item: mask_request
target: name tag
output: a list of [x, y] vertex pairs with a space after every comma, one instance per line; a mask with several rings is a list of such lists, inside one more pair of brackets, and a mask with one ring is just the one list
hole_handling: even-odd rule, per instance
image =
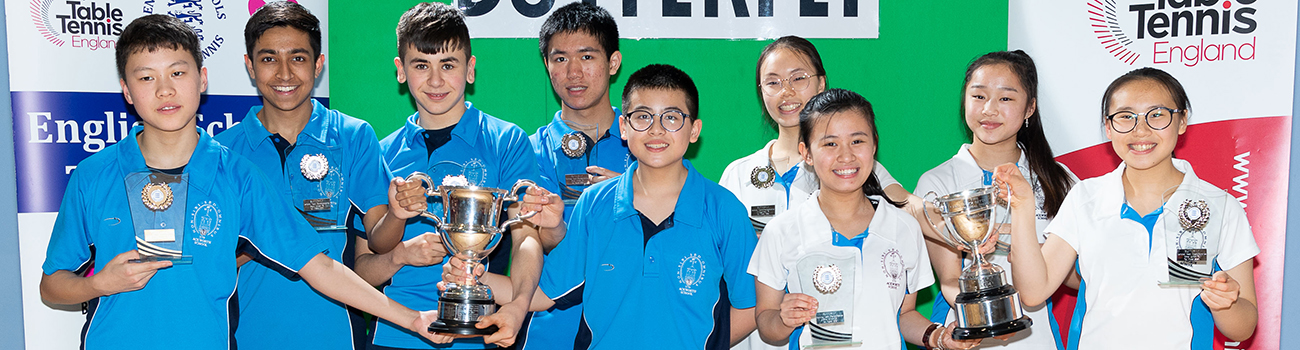
[[566, 186], [587, 186], [592, 184], [591, 177], [589, 174], [584, 173], [582, 174], [569, 174], [565, 175], [565, 182]]
[[150, 242], [175, 242], [175, 234], [174, 229], [146, 229], [144, 232], [145, 241]]
[[775, 215], [775, 205], [762, 205], [758, 206], [750, 206], [750, 217], [769, 217]]
[[826, 325], [831, 325], [836, 324], [843, 323], [845, 318], [843, 310], [836, 310], [838, 311], [817, 312], [815, 316], [816, 320], [816, 324], [825, 326]]
[[311, 199], [303, 200], [303, 210], [307, 212], [326, 211], [331, 210], [332, 206], [329, 198], [320, 198], [318, 199]]

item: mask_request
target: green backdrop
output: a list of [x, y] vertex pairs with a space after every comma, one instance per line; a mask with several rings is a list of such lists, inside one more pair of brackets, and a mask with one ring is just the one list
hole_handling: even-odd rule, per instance
[[[1007, 1], [936, 0], [932, 1], [879, 1], [879, 39], [814, 39], [827, 68], [830, 86], [851, 89], [865, 96], [874, 104], [881, 141], [878, 158], [906, 189], [912, 189], [922, 173], [950, 158], [967, 139], [958, 114], [961, 84], [966, 64], [985, 52], [1007, 49]], [[670, 63], [691, 74], [701, 92], [699, 117], [705, 122], [700, 141], [687, 156], [706, 177], [716, 180], [727, 164], [760, 148], [777, 133], [763, 119], [755, 78], [756, 58], [767, 41], [741, 40], [624, 39], [619, 43], [625, 61], [611, 91], [616, 104], [627, 75], [650, 63]], [[372, 123], [381, 138], [397, 129], [416, 110], [404, 85], [396, 83], [393, 59], [396, 55], [395, 25], [400, 15], [417, 1], [334, 1], [330, 3], [330, 106]], [[515, 123], [530, 133], [551, 120], [560, 103], [551, 89], [539, 55], [536, 38], [517, 39], [472, 39], [473, 52], [477, 58], [477, 81], [469, 89], [468, 99], [487, 113]], [[922, 292], [917, 307], [927, 316], [934, 291]]]

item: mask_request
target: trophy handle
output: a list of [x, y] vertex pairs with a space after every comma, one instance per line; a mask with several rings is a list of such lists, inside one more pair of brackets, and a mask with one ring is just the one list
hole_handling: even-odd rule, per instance
[[[441, 189], [435, 184], [430, 176], [424, 173], [416, 171], [412, 173], [404, 179], [409, 182], [417, 180], [423, 182], [422, 186], [426, 188], [425, 195], [428, 197], [440, 197], [443, 195]], [[428, 218], [432, 220], [436, 223], [436, 227], [440, 229], [444, 226], [443, 220], [436, 215], [430, 212], [426, 209], [420, 212], [420, 216]], [[446, 244], [446, 240], [444, 240], [444, 244]], [[450, 247], [448, 247], [450, 252]]]
[[[535, 182], [527, 179], [520, 179], [514, 184], [510, 190], [502, 200], [503, 202], [508, 201], [519, 202], [521, 197], [517, 194], [519, 190], [524, 187], [533, 187], [537, 186]], [[518, 216], [509, 219], [501, 224], [499, 228], [501, 231], [505, 231], [509, 226], [530, 218], [539, 213], [539, 211], [530, 211], [526, 212], [521, 212]]]
[[945, 222], [943, 226], [935, 224], [929, 216], [929, 210], [925, 207], [928, 205], [933, 206], [936, 210], [940, 207], [937, 201], [938, 195], [935, 191], [928, 191], [922, 198], [922, 215], [931, 227], [945, 242], [954, 247], [960, 247], [963, 245], [953, 240], [949, 235], [947, 227]]

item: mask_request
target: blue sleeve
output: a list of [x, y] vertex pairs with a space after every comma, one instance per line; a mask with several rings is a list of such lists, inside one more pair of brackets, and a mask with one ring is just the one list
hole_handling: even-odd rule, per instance
[[42, 269], [44, 274], [49, 275], [59, 270], [66, 270], [79, 273], [92, 266], [95, 258], [92, 240], [85, 221], [86, 214], [82, 211], [86, 208], [81, 192], [80, 171], [74, 171], [69, 180], [51, 235]]
[[721, 256], [724, 263], [724, 278], [727, 282], [728, 296], [733, 307], [739, 309], [751, 308], [756, 305], [755, 277], [746, 271], [757, 243], [757, 239], [744, 206], [732, 195], [719, 186], [720, 193], [724, 198], [718, 202], [719, 207], [713, 211], [719, 215], [718, 221], [720, 225], [719, 239]]
[[537, 133], [530, 136], [529, 139], [535, 153], [539, 172], [539, 176], [536, 180], [537, 184], [553, 193], [559, 194], [561, 190], [559, 186], [559, 179], [555, 178], [556, 174], [553, 156], [544, 144], [545, 127], [538, 129]]
[[539, 180], [537, 157], [527, 136], [518, 126], [510, 125], [501, 136], [502, 143], [497, 155], [501, 161], [501, 171], [497, 188], [509, 189], [519, 179]]
[[[537, 287], [553, 300], [565, 299], [572, 300], [574, 296], [567, 295], [573, 292], [581, 293], [581, 288], [585, 280], [585, 270], [586, 254], [588, 250], [588, 225], [592, 222], [589, 217], [594, 207], [595, 192], [588, 195], [581, 196], [574, 208], [574, 213], [567, 225], [567, 232], [564, 238], [545, 258], [541, 276]], [[598, 222], [608, 217], [595, 220]]]
[[[388, 188], [389, 182], [393, 175], [382, 157], [378, 141], [372, 127], [367, 123], [359, 121], [358, 130], [352, 134], [351, 146], [353, 164], [347, 185], [348, 200], [359, 209], [360, 213], [365, 213], [376, 206], [388, 204]], [[365, 232], [360, 232], [361, 238], [366, 238]], [[356, 225], [356, 227], [364, 229], [364, 225]]]
[[251, 256], [257, 261], [291, 279], [296, 280], [298, 271], [317, 254], [326, 251], [326, 247], [314, 230], [287, 200], [286, 196], [264, 195], [268, 193], [276, 193], [269, 184], [268, 180], [249, 163], [242, 160], [235, 164], [247, 168], [243, 173], [240, 198], [243, 221], [240, 225], [238, 250]]

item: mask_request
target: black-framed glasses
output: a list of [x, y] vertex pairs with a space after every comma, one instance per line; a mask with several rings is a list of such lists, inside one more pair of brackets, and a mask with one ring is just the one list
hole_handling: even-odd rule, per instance
[[770, 77], [762, 81], [759, 85], [762, 92], [768, 96], [775, 96], [781, 93], [786, 85], [793, 91], [797, 92], [805, 90], [811, 86], [812, 78], [814, 76], [806, 73], [796, 73], [785, 79], [775, 78]]
[[649, 130], [657, 117], [664, 130], [668, 132], [675, 132], [679, 130], [684, 126], [689, 115], [683, 112], [676, 110], [670, 110], [657, 114], [652, 113], [645, 111], [634, 111], [626, 115], [629, 124], [634, 131], [643, 132]]
[[1119, 133], [1127, 133], [1132, 131], [1137, 127], [1139, 117], [1145, 117], [1145, 121], [1148, 127], [1152, 130], [1163, 130], [1171, 125], [1176, 113], [1180, 113], [1186, 111], [1179, 109], [1173, 109], [1165, 107], [1155, 107], [1145, 113], [1136, 113], [1129, 111], [1122, 111], [1114, 113], [1106, 117], [1110, 123], [1113, 130]]

